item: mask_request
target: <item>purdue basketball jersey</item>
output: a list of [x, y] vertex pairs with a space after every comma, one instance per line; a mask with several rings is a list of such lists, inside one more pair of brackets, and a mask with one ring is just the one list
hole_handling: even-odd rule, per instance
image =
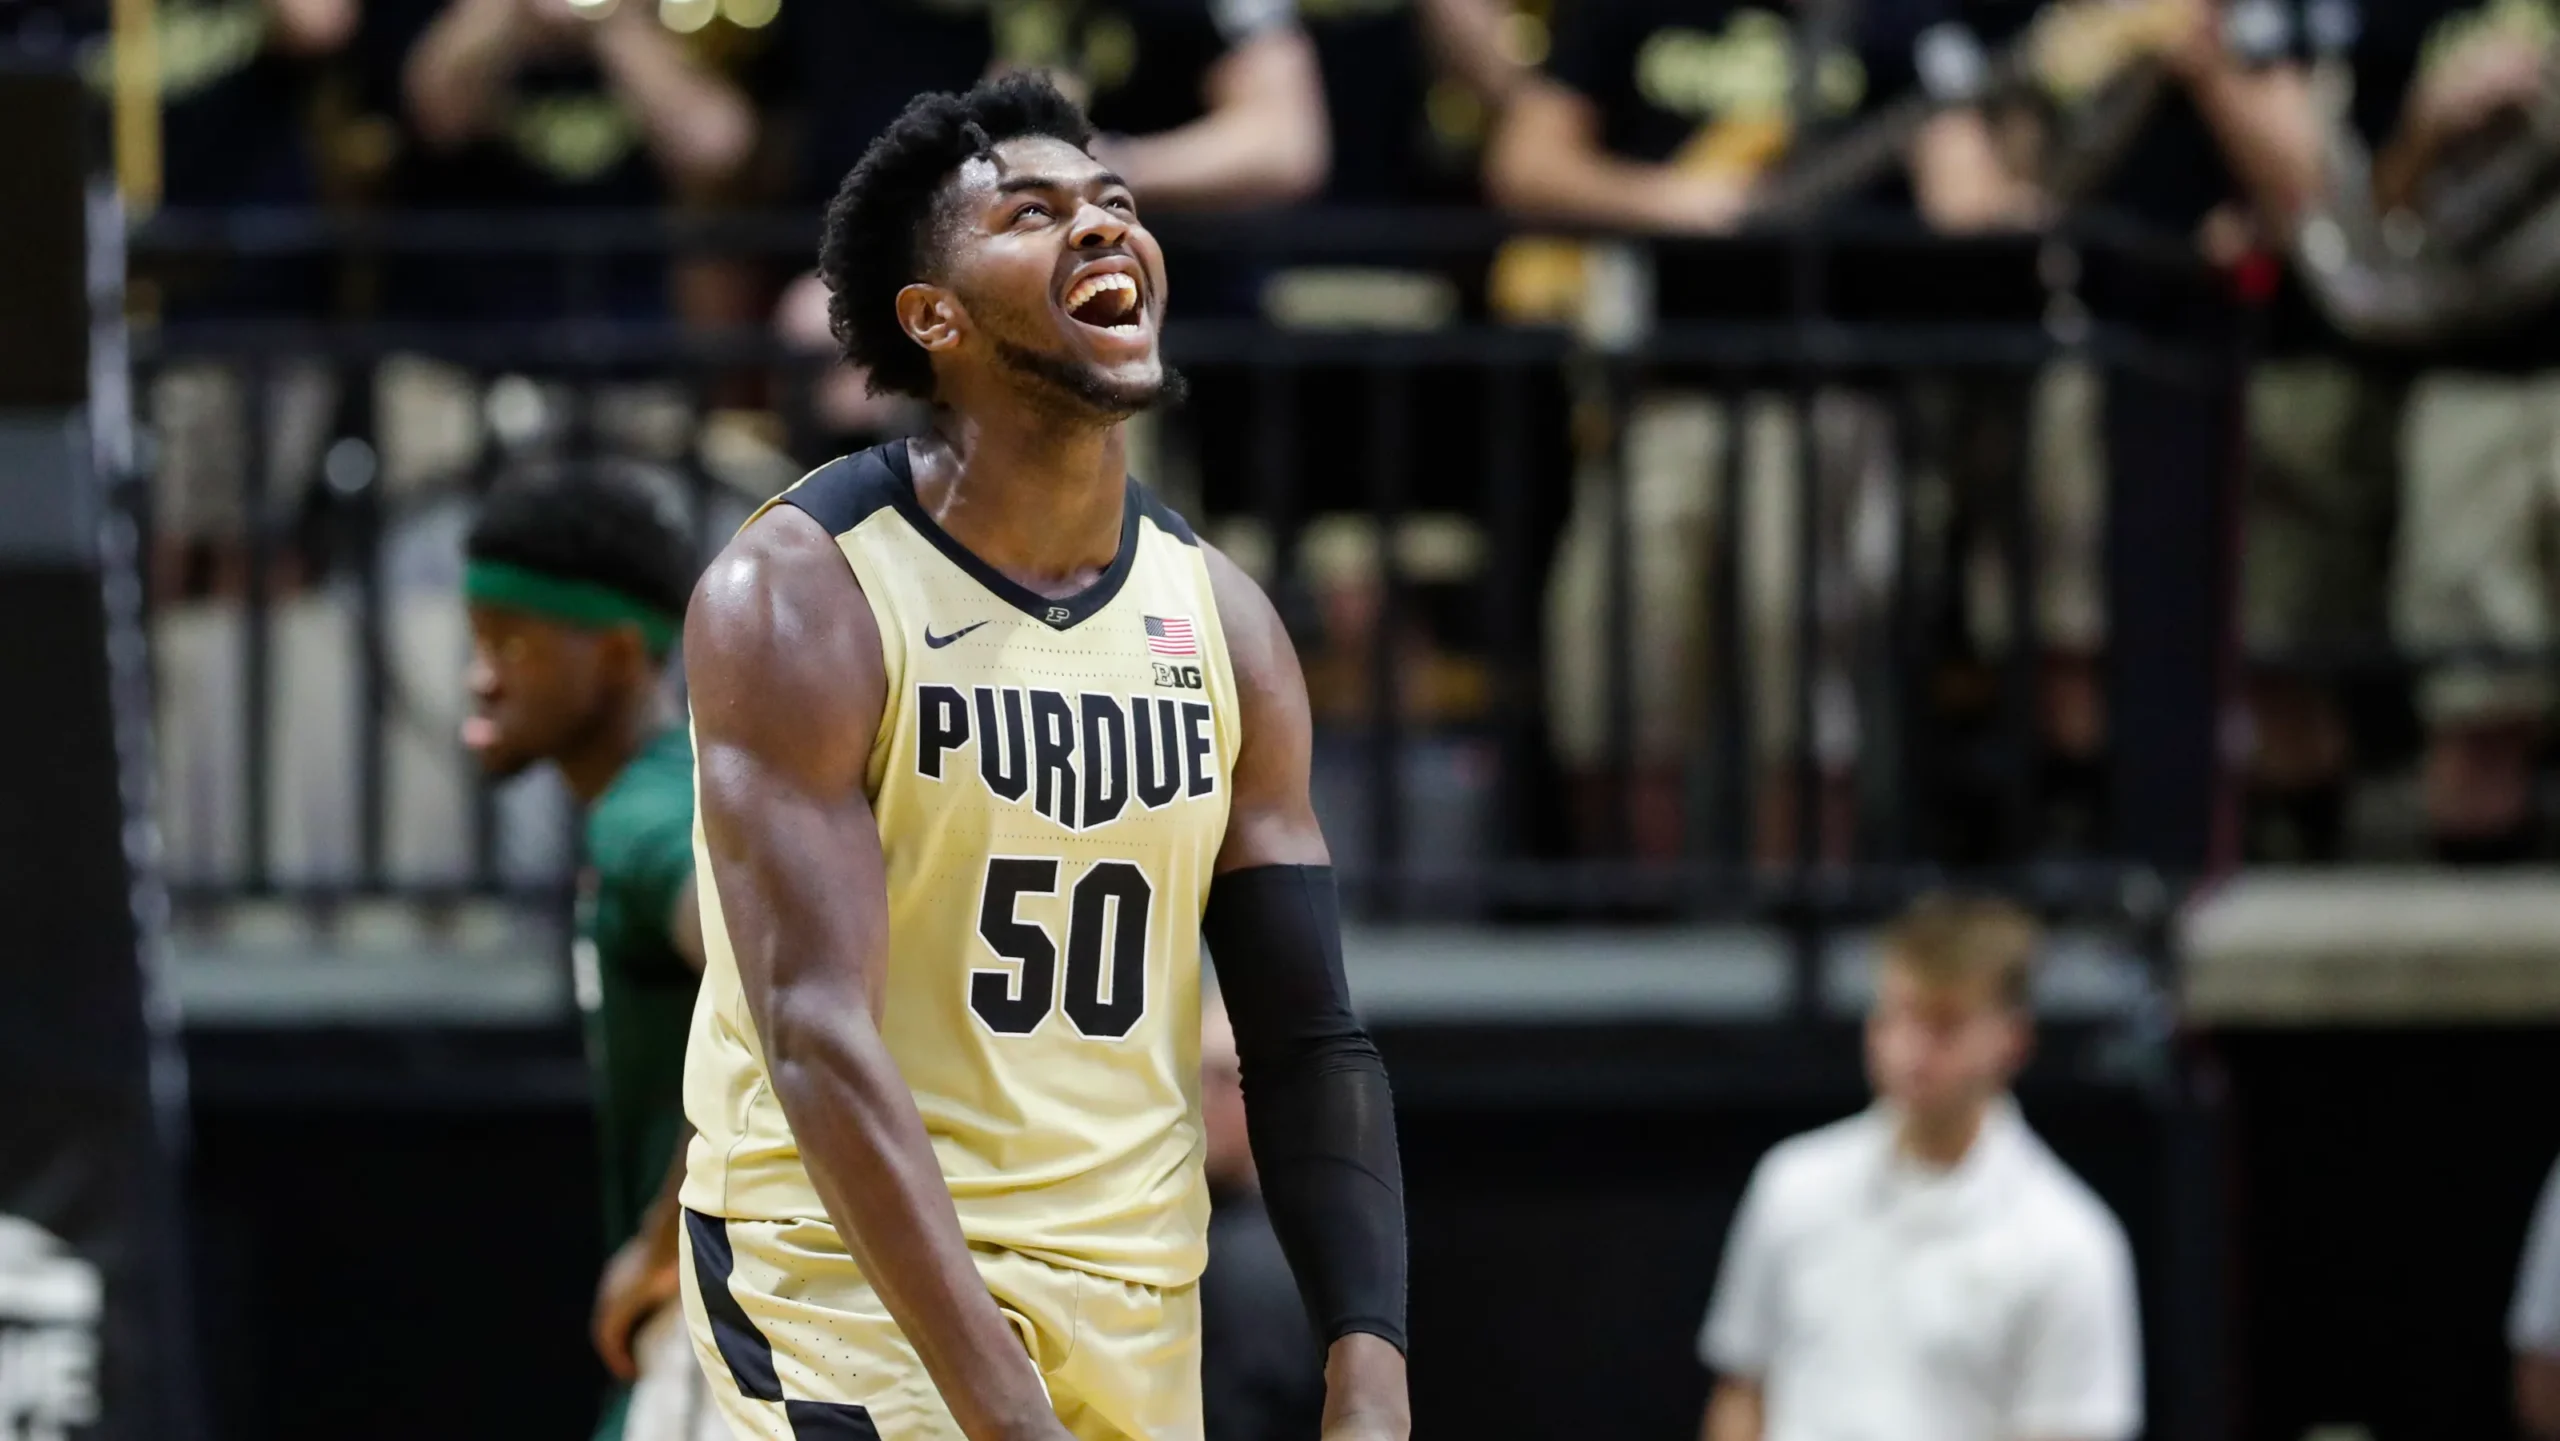
[[[1202, 550], [1185, 522], [1130, 481], [1119, 550], [1108, 571], [1080, 595], [1051, 600], [1010, 581], [950, 538], [917, 502], [904, 441], [825, 465], [774, 502], [800, 508], [833, 534], [877, 621], [889, 686], [865, 781], [885, 854], [889, 949], [880, 1032], [914, 1095], [969, 1240], [1142, 1285], [1179, 1286], [1196, 1278], [1204, 1262], [1206, 1214], [1197, 1095], [1199, 924], [1229, 814], [1229, 772], [1240, 747], [1235, 690]], [[696, 1211], [743, 1220], [825, 1218], [770, 1083], [728, 941], [715, 874], [697, 826], [697, 872], [708, 958], [687, 1056], [686, 1109], [696, 1129], [681, 1199]]]

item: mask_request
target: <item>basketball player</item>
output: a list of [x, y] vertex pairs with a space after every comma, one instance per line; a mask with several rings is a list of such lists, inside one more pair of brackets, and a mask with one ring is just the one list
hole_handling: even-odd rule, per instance
[[688, 1059], [684, 1298], [695, 1344], [730, 1425], [747, 1438], [889, 1437], [891, 1441], [1198, 1441], [1202, 1428], [1198, 1335], [1206, 1215], [1197, 1073], [1200, 941], [1212, 950], [1233, 1020], [1267, 1202], [1328, 1352], [1324, 1441], [1406, 1438], [1402, 1190], [1384, 1067], [1348, 1008], [1329, 855], [1308, 803], [1311, 726], [1298, 662], [1271, 606], [1246, 577], [1126, 475], [1121, 422], [1163, 397], [1164, 264], [1122, 181], [1093, 159], [1084, 116], [1039, 78], [1017, 76], [915, 100], [865, 154], [829, 210], [821, 261], [844, 354], [881, 387], [930, 401], [929, 432], [825, 465], [749, 523], [701, 582], [687, 624], [701, 810], [697, 860], [708, 961]]
[[694, 891], [692, 753], [663, 707], [661, 679], [698, 566], [690, 534], [655, 503], [642, 476], [585, 466], [500, 484], [485, 503], [467, 540], [465, 582], [473, 639], [469, 681], [474, 707], [463, 734], [487, 775], [504, 778], [549, 761], [586, 811], [575, 961], [601, 1129], [607, 1236], [617, 1244], [597, 1289], [593, 1338], [610, 1371], [633, 1387], [613, 1397], [597, 1433], [599, 1441], [713, 1441], [719, 1434], [675, 1309], [678, 1214], [673, 1189], [685, 1133], [680, 1099], [684, 1048], [703, 953]]

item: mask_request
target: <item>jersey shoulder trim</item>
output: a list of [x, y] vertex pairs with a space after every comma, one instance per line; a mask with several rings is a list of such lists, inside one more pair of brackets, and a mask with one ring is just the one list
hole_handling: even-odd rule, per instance
[[1140, 512], [1159, 529], [1184, 544], [1197, 548], [1201, 542], [1186, 519], [1168, 505], [1154, 491], [1132, 479], [1130, 485]]
[[814, 470], [775, 501], [803, 510], [835, 536], [843, 536], [881, 509], [895, 507], [902, 489], [912, 496], [901, 466], [893, 469], [883, 454], [894, 447], [903, 460], [904, 441], [896, 441], [847, 455]]

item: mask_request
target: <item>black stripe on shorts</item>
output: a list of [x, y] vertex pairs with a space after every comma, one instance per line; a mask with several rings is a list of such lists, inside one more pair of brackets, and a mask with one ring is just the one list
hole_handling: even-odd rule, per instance
[[723, 1220], [686, 1209], [684, 1218], [692, 1250], [697, 1285], [718, 1348], [741, 1394], [752, 1400], [783, 1401], [770, 1344], [747, 1315], [728, 1286], [735, 1262]]
[[866, 1409], [862, 1406], [786, 1400], [783, 1407], [795, 1441], [880, 1441], [880, 1435]]

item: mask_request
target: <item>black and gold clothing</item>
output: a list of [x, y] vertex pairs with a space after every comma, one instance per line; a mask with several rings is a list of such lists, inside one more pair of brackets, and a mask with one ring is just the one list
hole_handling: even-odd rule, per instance
[[[592, 56], [566, 52], [534, 59], [511, 74], [490, 134], [447, 152], [432, 149], [410, 131], [400, 145], [392, 181], [396, 201], [411, 208], [485, 213], [655, 209], [669, 194], [637, 110], [614, 90]], [[400, 313], [421, 318], [533, 320], [575, 314], [624, 319], [655, 319], [669, 310], [666, 264], [657, 256], [607, 253], [562, 264], [555, 245], [529, 244], [527, 259], [408, 257], [394, 267], [385, 298]], [[406, 115], [403, 70], [411, 52], [445, 8], [438, 0], [368, 0], [363, 23], [373, 102], [384, 115]]]
[[[1241, 742], [1235, 687], [1203, 552], [1185, 523], [1130, 481], [1118, 558], [1089, 589], [1062, 600], [1034, 595], [974, 558], [923, 511], [902, 440], [823, 466], [782, 498], [833, 533], [881, 634], [888, 691], [865, 782], [884, 851], [889, 943], [880, 1030], [923, 1118], [965, 1234], [1072, 1429], [1085, 1438], [1198, 1436], [1198, 1295], [1207, 1223], [1198, 1098], [1200, 928]], [[697, 1130], [682, 1197], [690, 1213], [688, 1297], [697, 1343], [741, 1435], [789, 1438], [794, 1404], [903, 1438], [957, 1436], [931, 1385], [826, 1218], [772, 1085], [730, 948], [716, 875], [706, 859], [698, 868], [708, 959], [686, 1069], [686, 1109]]]
[[796, 70], [781, 80], [796, 95], [800, 200], [823, 204], [870, 143], [918, 92], [962, 90], [995, 69], [1046, 69], [1083, 104], [1096, 127], [1107, 133], [1143, 135], [1174, 128], [1201, 117], [1209, 71], [1233, 46], [1294, 20], [1292, 0], [870, 0], [844, 4], [803, 1], [781, 12], [787, 43], [775, 48]]
[[[1578, 0], [1560, 7], [1550, 69], [1553, 77], [1591, 101], [1601, 113], [1603, 148], [1630, 159], [1721, 167], [1746, 178], [1777, 165], [1794, 139], [1790, 100], [1798, 50], [1812, 30], [1803, 7], [1718, 0]], [[1821, 39], [1821, 56], [1812, 68], [1811, 125], [1817, 130], [1835, 127], [1909, 90], [1921, 37], [1944, 16], [1939, 0], [1873, 0], [1855, 7], [1856, 21]]]

